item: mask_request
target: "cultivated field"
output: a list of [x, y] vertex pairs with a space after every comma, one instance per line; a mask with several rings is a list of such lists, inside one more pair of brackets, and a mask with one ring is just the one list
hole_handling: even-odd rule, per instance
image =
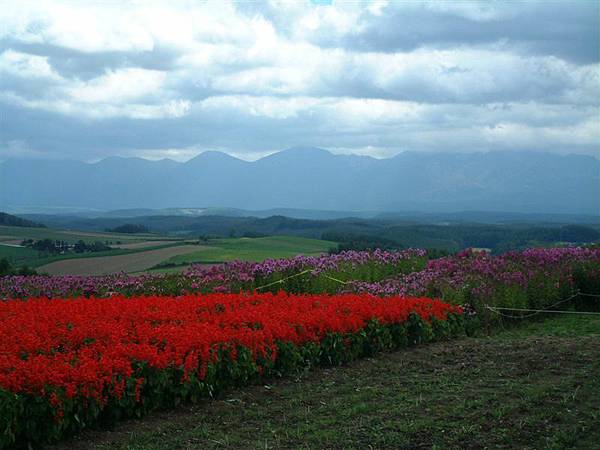
[[31, 239], [48, 239], [64, 241], [72, 243], [82, 240], [86, 242], [103, 241], [138, 242], [157, 238], [153, 235], [135, 235], [118, 233], [78, 231], [72, 230], [61, 230], [46, 228], [18, 227], [7, 226], [0, 226], [0, 241]]
[[37, 270], [42, 273], [47, 273], [51, 275], [102, 275], [120, 272], [136, 272], [143, 271], [165, 260], [175, 256], [189, 254], [187, 253], [197, 252], [199, 247], [195, 245], [181, 245], [121, 255], [66, 259], [41, 266]]
[[311, 255], [315, 256], [337, 247], [337, 243], [329, 241], [297, 237], [281, 236], [269, 236], [271, 237], [251, 238], [215, 239], [208, 242], [209, 247], [200, 251], [184, 255], [180, 255], [169, 259], [166, 263], [181, 265], [186, 265], [194, 263], [213, 263], [233, 261], [237, 260], [259, 262], [271, 258], [287, 258], [299, 255]]
[[[61, 274], [96, 275], [124, 271], [129, 273], [150, 270], [157, 272], [178, 272], [195, 263], [212, 264], [237, 260], [258, 262], [271, 258], [284, 258], [299, 255], [318, 255], [336, 247], [336, 243], [322, 240], [296, 237], [281, 236], [254, 238], [212, 239], [200, 246], [182, 245], [190, 241], [183, 238], [154, 234], [127, 234], [36, 228], [0, 226], [0, 258], [6, 257], [14, 266], [28, 265], [42, 272], [57, 275]], [[24, 239], [42, 240], [47, 239], [62, 241], [72, 244], [80, 240], [90, 244], [98, 240], [107, 244], [114, 250], [79, 254], [43, 254], [31, 248], [18, 246]]]

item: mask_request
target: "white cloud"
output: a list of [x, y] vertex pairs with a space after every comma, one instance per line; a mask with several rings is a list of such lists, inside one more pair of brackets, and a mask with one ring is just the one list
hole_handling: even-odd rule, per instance
[[10, 74], [10, 75], [23, 78], [35, 78], [53, 80], [58, 80], [61, 78], [53, 69], [48, 62], [48, 58], [14, 51], [9, 49], [0, 54], [0, 73]]
[[[582, 63], [562, 56], [566, 49], [550, 47], [580, 39], [570, 27], [586, 11], [564, 18], [555, 4], [542, 8], [534, 3], [516, 6], [484, 2], [335, 2], [331, 5], [314, 5], [307, 1], [248, 3], [225, 1], [39, 1], [4, 2], [0, 8], [0, 77], [0, 108], [19, 108], [56, 115], [73, 125], [67, 129], [75, 134], [79, 127], [98, 127], [100, 136], [111, 136], [117, 119], [124, 119], [137, 138], [129, 144], [145, 154], [154, 147], [179, 159], [208, 147], [255, 155], [303, 142], [361, 154], [388, 155], [404, 149], [422, 150], [518, 148], [590, 152], [599, 142], [600, 64], [595, 61]], [[39, 141], [60, 142], [62, 131], [48, 139], [31, 124], [20, 123], [6, 130], [9, 140], [40, 147]], [[494, 32], [504, 38], [487, 40], [480, 30], [500, 25], [514, 25]], [[540, 35], [553, 38], [541, 41], [549, 49], [526, 52]], [[519, 21], [528, 16], [536, 38], [528, 38]]]
[[161, 88], [166, 78], [166, 73], [160, 71], [135, 68], [129, 68], [116, 71], [110, 71], [100, 77], [87, 81], [77, 81], [63, 90], [67, 95], [75, 101], [90, 103], [126, 103], [144, 96], [156, 95]]
[[86, 2], [77, 2], [35, 1], [24, 0], [17, 2], [3, 2], [0, 14], [0, 20], [3, 25], [0, 37], [6, 37], [29, 43], [44, 43], [86, 52], [109, 51], [149, 50], [154, 46], [152, 36], [137, 18], [136, 8], [133, 3], [107, 2], [102, 3]]
[[104, 119], [121, 117], [135, 119], [170, 119], [183, 117], [188, 113], [192, 104], [186, 100], [173, 100], [162, 103], [150, 104], [131, 103], [125, 104], [96, 103], [91, 105], [87, 103], [78, 103], [64, 99], [28, 99], [18, 96], [13, 93], [0, 93], [0, 102], [32, 109], [57, 113], [81, 119]]

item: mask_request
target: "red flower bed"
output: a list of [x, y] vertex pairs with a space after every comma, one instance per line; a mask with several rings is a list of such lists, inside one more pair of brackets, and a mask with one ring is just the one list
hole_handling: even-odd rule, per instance
[[[196, 394], [211, 393], [219, 387], [247, 381], [265, 374], [276, 374], [305, 364], [342, 362], [372, 351], [394, 348], [414, 341], [429, 340], [463, 331], [461, 308], [426, 298], [380, 298], [367, 295], [290, 295], [283, 293], [276, 294], [218, 294], [175, 297], [149, 297], [58, 300], [38, 299], [0, 302], [0, 426], [12, 430], [10, 442], [57, 438], [96, 423], [116, 411], [120, 415], [137, 414], [171, 402], [175, 398], [188, 399]], [[44, 438], [33, 436], [21, 422], [26, 419], [47, 420], [50, 413], [52, 423], [45, 425]], [[36, 407], [26, 406], [34, 398]]]

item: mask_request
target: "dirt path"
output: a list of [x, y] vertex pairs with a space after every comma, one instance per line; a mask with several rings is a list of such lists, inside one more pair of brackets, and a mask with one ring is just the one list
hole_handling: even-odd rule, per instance
[[69, 259], [55, 262], [42, 266], [37, 269], [39, 273], [47, 273], [51, 275], [101, 275], [120, 272], [137, 272], [145, 270], [155, 265], [172, 257], [194, 252], [199, 250], [199, 246], [193, 245], [183, 245], [123, 255], [95, 257]]

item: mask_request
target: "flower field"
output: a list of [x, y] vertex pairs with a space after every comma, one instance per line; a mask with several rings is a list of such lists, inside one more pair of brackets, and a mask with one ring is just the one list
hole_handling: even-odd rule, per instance
[[[88, 427], [102, 426], [128, 416], [142, 416], [145, 412], [212, 395], [226, 387], [240, 385], [318, 365], [338, 365], [362, 356], [473, 332], [477, 327], [494, 325], [502, 318], [489, 307], [548, 308], [580, 291], [600, 295], [600, 248], [558, 248], [529, 250], [496, 256], [471, 252], [430, 260], [424, 250], [356, 252], [265, 261], [261, 263], [234, 262], [211, 267], [195, 266], [183, 274], [129, 276], [122, 274], [98, 277], [64, 276], [10, 276], [0, 278], [0, 337], [0, 448], [54, 441]], [[561, 307], [599, 308], [598, 298], [578, 297]]]
[[181, 274], [85, 276], [14, 276], [0, 277], [0, 299], [12, 299], [36, 297], [60, 298], [75, 297], [110, 297], [114, 295], [182, 295], [197, 293], [254, 291], [274, 293], [281, 290], [291, 293], [369, 293], [380, 296], [409, 296], [441, 298], [450, 303], [461, 305], [469, 304], [481, 313], [484, 305], [523, 307], [537, 307], [550, 305], [580, 289], [585, 292], [600, 293], [600, 248], [571, 248], [533, 249], [496, 256], [466, 251], [460, 254], [429, 260], [426, 251], [413, 249], [397, 252], [380, 251], [366, 252], [349, 251], [340, 254], [315, 257], [300, 256], [287, 259], [268, 260], [261, 263], [233, 262], [210, 267], [198, 265]]
[[124, 416], [140, 415], [150, 410], [213, 394], [224, 387], [247, 383], [265, 376], [279, 375], [312, 365], [337, 365], [361, 356], [466, 333], [461, 309], [440, 301], [423, 298], [381, 298], [369, 295], [289, 295], [282, 292], [277, 294], [216, 294], [173, 297], [113, 297], [109, 299], [81, 298], [65, 300], [33, 299], [0, 303], [0, 427], [3, 431], [0, 446], [52, 441], [86, 427], [111, 422]]

